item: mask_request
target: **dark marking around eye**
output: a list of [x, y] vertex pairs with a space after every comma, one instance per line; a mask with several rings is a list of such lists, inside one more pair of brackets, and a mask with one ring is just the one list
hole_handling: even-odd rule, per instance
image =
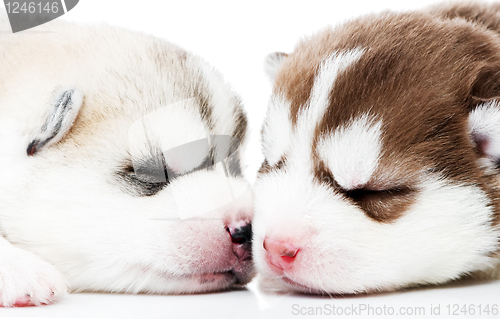
[[[171, 170], [164, 161], [163, 155], [160, 157], [150, 158], [141, 162], [141, 165], [137, 165], [134, 167], [131, 165], [125, 165], [122, 169], [116, 173], [120, 180], [126, 184], [127, 190], [131, 190], [133, 194], [137, 194], [140, 196], [152, 196], [158, 193], [170, 184], [171, 181], [180, 176], [204, 169], [209, 169], [214, 166], [212, 156], [207, 156], [203, 162], [199, 166], [188, 172], [178, 174]], [[157, 161], [161, 157], [161, 164]]]
[[[132, 193], [142, 196], [151, 196], [156, 194], [167, 186], [171, 181], [180, 176], [186, 175], [204, 169], [208, 170], [213, 169], [215, 164], [222, 163], [226, 176], [242, 176], [239, 155], [240, 140], [234, 136], [226, 135], [210, 135], [210, 138], [201, 139], [178, 146], [164, 152], [152, 146], [150, 152], [151, 156], [125, 165], [116, 173], [120, 180], [124, 182], [127, 190], [132, 190]], [[189, 171], [178, 173], [172, 170], [165, 161], [165, 156], [178, 159], [185, 158], [191, 154], [198, 154], [200, 150], [208, 150], [208, 155], [202, 161], [200, 165]]]
[[353, 190], [345, 191], [346, 195], [356, 201], [360, 201], [364, 199], [377, 198], [381, 199], [393, 196], [403, 196], [408, 194], [412, 192], [411, 188], [403, 187], [397, 187], [390, 189], [378, 190], [374, 190], [363, 188]]
[[363, 210], [366, 215], [377, 222], [388, 223], [392, 222], [401, 217], [406, 210], [414, 203], [416, 191], [411, 187], [401, 185], [389, 189], [375, 190], [371, 189], [367, 186], [363, 188], [352, 190], [345, 190], [338, 184], [330, 171], [324, 163], [320, 161], [315, 170], [315, 176], [316, 180], [325, 185], [327, 185], [335, 192], [340, 194]]
[[125, 182], [127, 189], [131, 189], [135, 193], [141, 196], [151, 196], [158, 193], [170, 183], [170, 177], [173, 177], [164, 163], [163, 156], [160, 164], [156, 158], [156, 160], [152, 158], [142, 161], [141, 164], [134, 167], [131, 165], [126, 165], [122, 170], [117, 172], [117, 175], [121, 181]]
[[415, 191], [411, 188], [402, 186], [391, 189], [383, 190], [358, 189], [349, 191], [344, 191], [345, 196], [350, 199], [364, 211], [367, 216], [379, 222], [389, 223], [402, 216], [402, 215], [411, 205], [415, 200]]
[[138, 178], [137, 174], [123, 171], [116, 172], [120, 179], [125, 182], [126, 186], [130, 186], [126, 189], [131, 189], [132, 191], [140, 196], [151, 196], [156, 194], [159, 192], [169, 184], [169, 182], [155, 182], [142, 180], [141, 178]]

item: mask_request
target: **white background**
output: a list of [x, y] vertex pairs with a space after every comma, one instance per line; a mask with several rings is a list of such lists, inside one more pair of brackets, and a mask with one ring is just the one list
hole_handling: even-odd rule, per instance
[[[82, 0], [75, 8], [65, 15], [64, 19], [86, 23], [104, 22], [155, 35], [175, 43], [201, 56], [218, 69], [241, 97], [249, 117], [251, 131], [250, 140], [247, 146], [247, 177], [252, 181], [262, 158], [259, 143], [260, 126], [265, 112], [271, 85], [263, 71], [263, 60], [267, 54], [276, 51], [290, 52], [299, 39], [329, 25], [335, 25], [359, 15], [387, 10], [407, 10], [420, 8], [435, 2], [427, 0], [411, 1], [364, 1], [360, 0], [340, 1], [253, 1], [249, 2], [229, 1], [168, 1]], [[241, 291], [189, 296], [165, 296], [94, 294], [73, 294], [57, 304], [40, 308], [0, 309], [0, 317], [125, 317], [148, 318], [158, 317], [171, 318], [259, 318], [304, 317], [294, 313], [311, 311], [310, 306], [318, 315], [319, 307], [325, 310], [324, 317], [337, 317], [327, 314], [332, 305], [339, 307], [373, 307], [373, 311], [393, 309], [397, 314], [401, 307], [424, 307], [426, 316], [433, 318], [500, 318], [496, 316], [479, 315], [477, 309], [474, 316], [465, 316], [460, 311], [458, 316], [449, 316], [447, 305], [477, 305], [500, 304], [500, 282], [494, 282], [409, 290], [403, 292], [353, 297], [341, 297], [327, 298], [293, 295], [260, 294], [253, 283], [251, 291]], [[382, 318], [386, 316], [364, 313], [354, 317]], [[430, 308], [439, 306], [441, 315], [431, 315]]]

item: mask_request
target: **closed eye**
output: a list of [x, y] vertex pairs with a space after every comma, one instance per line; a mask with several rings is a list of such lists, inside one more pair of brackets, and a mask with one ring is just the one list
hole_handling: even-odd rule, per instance
[[412, 188], [404, 186], [397, 186], [395, 187], [386, 189], [376, 190], [368, 188], [361, 188], [353, 190], [345, 191], [346, 196], [354, 200], [358, 200], [374, 198], [382, 199], [387, 198], [393, 196], [403, 196], [409, 194], [413, 191]]
[[379, 190], [374, 190], [366, 188], [363, 188], [344, 192], [345, 196], [352, 200], [355, 204], [363, 210], [367, 216], [376, 221], [386, 223], [392, 222], [401, 216], [410, 206], [414, 201], [416, 192], [412, 187], [404, 186], [397, 186], [397, 187]]
[[171, 181], [180, 176], [186, 175], [196, 171], [209, 168], [213, 166], [213, 161], [211, 156], [207, 156], [199, 166], [187, 172], [179, 174], [170, 169], [163, 160], [163, 156], [160, 162], [153, 159], [143, 160], [134, 166], [129, 164], [125, 166], [116, 173], [119, 178], [125, 185], [127, 190], [132, 191], [131, 193], [141, 196], [152, 196], [158, 193], [171, 183]]
[[122, 166], [116, 173], [119, 179], [125, 187], [125, 190], [135, 195], [144, 196], [151, 196], [156, 194], [164, 188], [177, 177], [186, 175], [196, 171], [207, 169], [214, 169], [214, 165], [229, 159], [229, 172], [236, 175], [239, 175], [240, 167], [238, 153], [240, 142], [237, 138], [229, 135], [211, 135], [210, 139], [206, 138], [184, 144], [165, 151], [160, 150], [159, 148], [151, 147], [148, 152], [149, 156], [144, 156], [142, 152], [135, 156], [130, 156], [133, 160], [127, 160], [127, 164]]
[[145, 170], [136, 171], [132, 166], [128, 166], [121, 170], [116, 173], [119, 178], [126, 186], [126, 190], [132, 190], [132, 193], [137, 194], [140, 196], [153, 196], [159, 192], [168, 185], [170, 181], [167, 173], [163, 171], [153, 170], [149, 171]]
[[375, 181], [370, 182], [359, 188], [350, 190], [341, 187], [334, 177], [331, 172], [321, 160], [315, 171], [315, 175], [316, 179], [326, 186], [330, 187], [336, 194], [341, 194], [353, 204], [359, 207], [367, 216], [375, 221], [383, 223], [391, 223], [404, 214], [411, 205], [415, 202], [418, 189], [408, 185], [382, 186]]

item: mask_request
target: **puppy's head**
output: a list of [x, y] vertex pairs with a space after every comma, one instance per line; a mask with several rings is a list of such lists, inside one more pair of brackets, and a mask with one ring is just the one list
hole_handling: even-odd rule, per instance
[[367, 17], [319, 34], [300, 43], [293, 54], [273, 54], [267, 61], [277, 69], [269, 73], [276, 83], [262, 132], [264, 161], [255, 186], [254, 257], [257, 269], [267, 276], [279, 278], [295, 290], [317, 293], [354, 293], [393, 289], [417, 284], [440, 283], [473, 271], [492, 267], [494, 254], [499, 250], [499, 228], [498, 175], [500, 106], [494, 98], [500, 95], [500, 44], [497, 35], [461, 20], [444, 20], [424, 14], [388, 14], [380, 17]]
[[32, 251], [53, 264], [65, 274], [73, 290], [91, 290], [159, 293], [188, 293], [218, 290], [247, 283], [253, 275], [250, 247], [253, 194], [243, 178], [240, 158], [246, 130], [246, 119], [238, 99], [217, 73], [199, 59], [177, 47], [150, 37], [105, 27], [91, 29], [63, 25], [54, 32], [21, 39], [3, 39], [2, 48], [10, 48], [0, 64], [3, 70], [1, 115], [3, 148], [1, 156], [3, 175], [1, 186], [2, 217], [1, 225], [4, 236], [14, 244]]

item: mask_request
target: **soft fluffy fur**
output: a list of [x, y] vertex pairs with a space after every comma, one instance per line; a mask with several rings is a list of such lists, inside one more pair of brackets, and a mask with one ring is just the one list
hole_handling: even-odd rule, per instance
[[499, 265], [500, 235], [500, 134], [500, 15], [500, 5], [454, 4], [411, 13], [386, 13], [359, 18], [301, 41], [292, 54], [274, 54], [269, 57], [269, 73], [275, 83], [266, 119], [262, 131], [262, 142], [265, 159], [255, 185], [254, 258], [258, 270], [268, 277], [278, 278], [293, 289], [314, 293], [355, 293], [390, 290], [421, 284], [440, 284], [478, 271], [495, 277], [494, 270]]
[[[253, 215], [252, 192], [241, 175], [241, 148], [235, 149], [245, 140], [246, 120], [239, 101], [217, 72], [197, 57], [170, 43], [145, 35], [105, 26], [83, 27], [60, 22], [53, 22], [36, 30], [45, 32], [5, 35], [0, 36], [0, 284], [0, 306], [50, 303], [66, 291], [90, 291], [164, 293], [192, 293], [218, 290], [248, 283], [253, 273], [248, 242], [238, 230], [249, 225]], [[200, 140], [209, 142], [193, 148], [178, 147]], [[165, 184], [164, 164], [171, 183]], [[3, 17], [2, 28], [8, 29]], [[240, 236], [232, 241], [231, 234]]]

